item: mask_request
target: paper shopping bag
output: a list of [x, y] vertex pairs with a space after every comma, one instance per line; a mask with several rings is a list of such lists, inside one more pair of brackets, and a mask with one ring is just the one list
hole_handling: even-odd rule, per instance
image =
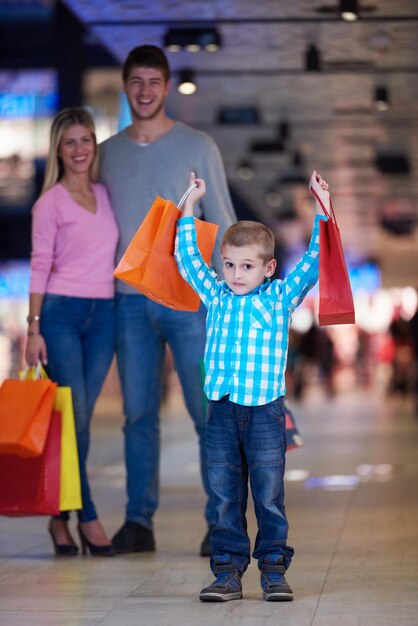
[[319, 308], [319, 322], [320, 326], [336, 324], [350, 324], [355, 323], [355, 313], [353, 299], [347, 270], [345, 262], [340, 233], [336, 220], [331, 200], [330, 199], [331, 215], [327, 211], [319, 197], [312, 188], [312, 193], [320, 203], [323, 210], [328, 219], [327, 221], [321, 220], [320, 227], [319, 272], [319, 293], [320, 297]]
[[[175, 239], [178, 219], [181, 215], [179, 208], [173, 203], [157, 197], [121, 259], [114, 273], [115, 277], [130, 285], [151, 299], [170, 308], [187, 311], [197, 311], [200, 303], [199, 297], [192, 288], [180, 275], [174, 256]], [[218, 226], [195, 218], [197, 241], [199, 249], [205, 262], [209, 265], [215, 244]]]
[[43, 451], [50, 422], [57, 384], [49, 380], [8, 380], [4, 381], [0, 389], [0, 454], [14, 454], [25, 457], [39, 456]]
[[42, 454], [36, 457], [26, 458], [11, 454], [0, 454], [0, 514], [10, 516], [58, 515], [60, 511], [60, 468], [61, 446], [61, 413], [53, 411], [51, 417], [47, 436]]
[[59, 507], [61, 511], [77, 510], [82, 508], [82, 506], [78, 452], [77, 447], [74, 419], [71, 387], [58, 387], [56, 393], [54, 405], [54, 410], [59, 411], [62, 417], [61, 434], [60, 486]]

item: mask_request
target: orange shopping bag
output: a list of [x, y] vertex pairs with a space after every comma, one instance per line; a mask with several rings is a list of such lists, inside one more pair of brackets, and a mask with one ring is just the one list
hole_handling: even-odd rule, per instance
[[4, 381], [0, 389], [0, 454], [13, 454], [23, 457], [30, 457], [42, 455], [50, 423], [57, 385], [49, 380], [15, 380], [9, 379]]
[[[114, 273], [115, 277], [130, 285], [151, 299], [170, 308], [187, 311], [197, 311], [200, 303], [199, 297], [188, 283], [183, 279], [178, 271], [174, 255], [177, 221], [181, 214], [179, 209], [195, 185], [189, 188], [180, 201], [178, 207], [170, 201], [157, 197], [121, 259]], [[209, 265], [215, 243], [218, 226], [195, 218], [197, 241], [199, 249], [205, 262]]]
[[332, 204], [330, 199], [331, 216], [316, 193], [311, 187], [311, 191], [320, 204], [325, 214], [328, 218], [328, 221], [321, 220], [320, 227], [319, 268], [319, 293], [320, 297], [319, 308], [319, 326], [338, 324], [350, 324], [355, 323], [355, 313], [353, 300], [340, 234]]

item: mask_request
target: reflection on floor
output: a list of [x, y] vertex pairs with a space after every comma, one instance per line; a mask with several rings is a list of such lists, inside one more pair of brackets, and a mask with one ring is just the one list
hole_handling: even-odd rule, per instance
[[[304, 448], [287, 453], [287, 509], [291, 528], [290, 541], [297, 553], [287, 577], [295, 593], [295, 602], [281, 605], [262, 601], [257, 568], [253, 562], [244, 578], [244, 599], [223, 604], [203, 604], [198, 601], [198, 591], [211, 580], [207, 560], [196, 555], [206, 527], [202, 515], [204, 501], [199, 482], [197, 448], [193, 429], [182, 405], [177, 400], [164, 409], [162, 423], [161, 504], [155, 521], [158, 552], [154, 554], [140, 554], [104, 559], [85, 557], [63, 559], [53, 558], [44, 518], [12, 519], [0, 517], [0, 625], [5, 626], [138, 626], [153, 624], [160, 626], [258, 625], [315, 626], [418, 626], [418, 422], [408, 405], [369, 393], [344, 394], [326, 401], [320, 391], [308, 394], [303, 404], [291, 404], [305, 443]], [[91, 467], [94, 495], [105, 527], [111, 535], [122, 523], [124, 504], [124, 473], [118, 401], [114, 407], [108, 399], [101, 401], [95, 420]], [[250, 513], [250, 534], [255, 537], [254, 517]]]

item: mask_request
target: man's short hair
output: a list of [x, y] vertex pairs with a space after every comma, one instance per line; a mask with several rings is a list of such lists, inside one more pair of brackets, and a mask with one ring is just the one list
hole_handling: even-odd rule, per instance
[[124, 81], [127, 80], [132, 69], [136, 67], [144, 67], [158, 69], [162, 71], [162, 72], [167, 83], [170, 79], [171, 73], [167, 58], [162, 49], [153, 45], [142, 45], [136, 47], [130, 51], [122, 67], [122, 76]]
[[221, 246], [221, 251], [225, 245], [229, 245], [237, 247], [241, 247], [253, 245], [257, 245], [260, 249], [260, 256], [266, 264], [274, 258], [275, 242], [274, 235], [270, 228], [258, 222], [252, 221], [238, 221], [226, 230], [222, 239]]

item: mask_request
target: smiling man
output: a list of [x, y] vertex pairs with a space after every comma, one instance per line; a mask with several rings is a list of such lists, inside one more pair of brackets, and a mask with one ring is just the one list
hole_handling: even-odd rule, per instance
[[[201, 556], [210, 556], [209, 532], [215, 521], [215, 507], [207, 476], [205, 445], [205, 417], [200, 368], [205, 342], [205, 312], [202, 307], [197, 313], [173, 311], [148, 299], [124, 283], [117, 281], [117, 358], [122, 387], [125, 417], [124, 432], [128, 498], [125, 523], [112, 539], [116, 552], [154, 551], [153, 517], [158, 505], [159, 419], [165, 346], [170, 346], [182, 387], [187, 408], [193, 420], [199, 441], [202, 480], [208, 497], [205, 513], [208, 529], [200, 549]], [[208, 190], [197, 213], [207, 220], [219, 224], [219, 237], [214, 254], [214, 264], [220, 272], [222, 265], [219, 242], [224, 232], [236, 219], [229, 195], [223, 165], [218, 149], [210, 137], [168, 117], [165, 111], [165, 100], [171, 86], [169, 66], [164, 52], [159, 47], [144, 45], [131, 50], [123, 66], [123, 86], [131, 110], [132, 124], [101, 144], [101, 179], [108, 188], [120, 230], [118, 258], [123, 254], [157, 194], [177, 203], [187, 187], [190, 170], [206, 180]]]

